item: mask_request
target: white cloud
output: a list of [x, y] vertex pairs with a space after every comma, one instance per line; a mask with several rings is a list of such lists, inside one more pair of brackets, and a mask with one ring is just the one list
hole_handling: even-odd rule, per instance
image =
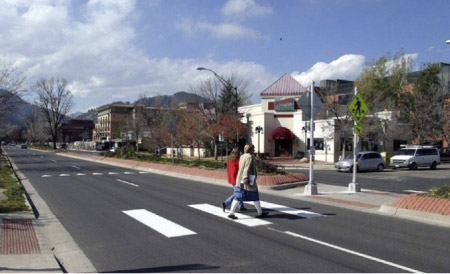
[[258, 4], [253, 0], [229, 0], [223, 7], [221, 11], [224, 16], [246, 17], [255, 16], [264, 16], [272, 13], [272, 8], [267, 6], [263, 6]]
[[322, 62], [318, 62], [305, 72], [293, 72], [292, 77], [306, 87], [310, 85], [312, 80], [317, 83], [321, 80], [331, 79], [333, 80], [340, 79], [351, 80], [355, 80], [363, 70], [365, 59], [363, 55], [346, 54], [333, 61], [329, 63]]
[[196, 27], [201, 30], [206, 30], [210, 31], [212, 35], [218, 38], [225, 39], [239, 39], [244, 38], [257, 39], [264, 38], [264, 36], [255, 30], [248, 28], [236, 23], [227, 22], [219, 24], [213, 24], [203, 21], [198, 23]]

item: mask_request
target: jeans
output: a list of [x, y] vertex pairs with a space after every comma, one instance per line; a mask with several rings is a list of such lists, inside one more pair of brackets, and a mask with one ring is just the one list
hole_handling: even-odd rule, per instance
[[[231, 196], [227, 198], [224, 202], [225, 205], [227, 206], [231, 205], [232, 201], [233, 201], [235, 196], [234, 195], [233, 193]], [[244, 207], [243, 202], [241, 201], [239, 201], [239, 205], [238, 203], [239, 209], [240, 209]]]

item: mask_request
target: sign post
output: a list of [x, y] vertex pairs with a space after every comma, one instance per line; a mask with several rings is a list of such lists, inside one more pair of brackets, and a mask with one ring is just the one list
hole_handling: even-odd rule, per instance
[[173, 139], [173, 134], [177, 133], [176, 132], [176, 120], [169, 120], [167, 125], [168, 127], [168, 131], [171, 135], [171, 152], [170, 150], [171, 156], [172, 164], [174, 164], [174, 160]]
[[359, 151], [358, 148], [359, 139], [359, 135], [362, 134], [363, 130], [362, 126], [359, 124], [366, 115], [368, 111], [368, 108], [366, 104], [360, 94], [358, 94], [358, 90], [356, 86], [354, 89], [355, 96], [352, 100], [348, 105], [347, 108], [354, 120], [353, 135], [354, 133], [353, 140], [353, 175], [352, 182], [349, 184], [348, 189], [351, 192], [360, 192], [361, 188], [356, 179], [357, 167], [358, 162], [357, 161], [357, 155]]
[[[310, 133], [310, 152], [309, 163], [310, 161], [309, 168], [309, 181], [308, 185], [305, 186], [304, 193], [306, 195], [314, 195], [318, 194], [317, 185], [314, 181], [313, 174], [313, 170], [315, 158], [314, 135], [314, 113], [316, 106], [314, 100], [317, 96], [314, 91], [314, 82], [313, 80], [311, 84], [310, 95], [311, 102], [310, 105], [310, 124], [311, 128]], [[320, 108], [321, 104], [319, 107]]]

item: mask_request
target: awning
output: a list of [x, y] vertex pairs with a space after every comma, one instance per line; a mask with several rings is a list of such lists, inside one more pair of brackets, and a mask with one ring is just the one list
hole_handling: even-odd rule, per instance
[[292, 140], [294, 139], [294, 135], [288, 128], [282, 127], [278, 127], [272, 131], [271, 138], [271, 139], [275, 140], [276, 139], [281, 139]]

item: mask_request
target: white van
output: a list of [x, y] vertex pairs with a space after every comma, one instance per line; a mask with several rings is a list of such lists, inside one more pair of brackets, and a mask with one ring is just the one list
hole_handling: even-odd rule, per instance
[[412, 170], [421, 167], [429, 167], [434, 170], [440, 163], [440, 155], [438, 149], [432, 146], [419, 146], [409, 145], [404, 148], [400, 149], [399, 153], [390, 158], [390, 164], [393, 169], [400, 168], [408, 168]]

